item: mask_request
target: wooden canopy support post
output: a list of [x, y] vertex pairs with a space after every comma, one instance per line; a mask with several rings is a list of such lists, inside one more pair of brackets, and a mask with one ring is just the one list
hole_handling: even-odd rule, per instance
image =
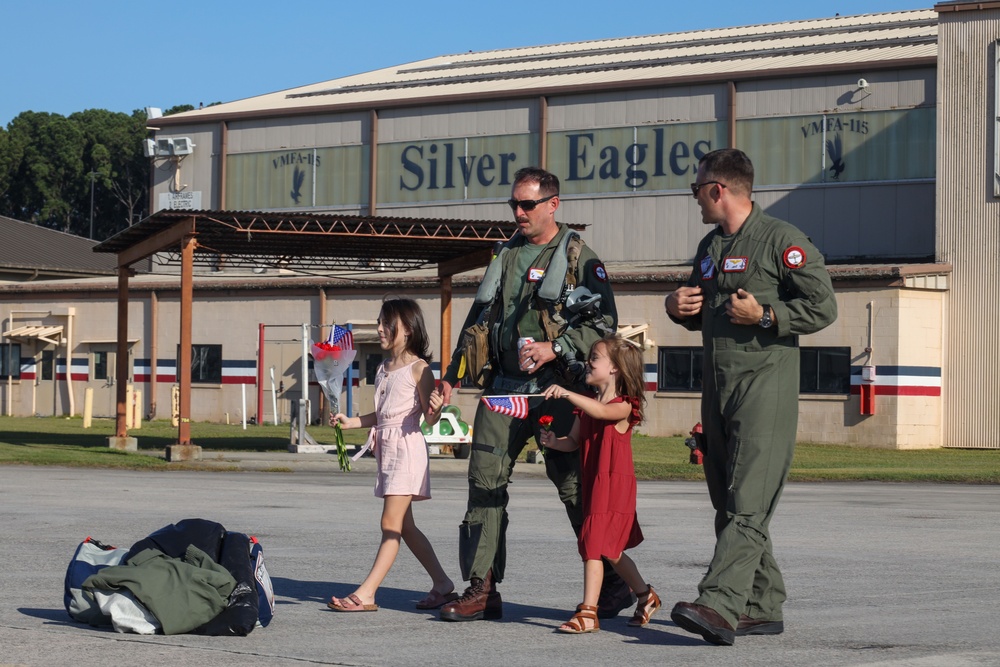
[[180, 346], [178, 363], [179, 397], [179, 411], [178, 440], [177, 444], [168, 446], [166, 450], [167, 461], [197, 460], [201, 458], [201, 447], [190, 442], [192, 339], [193, 263], [197, 242], [194, 234], [188, 234], [181, 239], [181, 298], [180, 321]]
[[119, 255], [118, 278], [117, 345], [116, 383], [116, 420], [115, 435], [108, 438], [108, 446], [113, 449], [128, 451], [137, 451], [137, 442], [136, 438], [128, 436], [126, 424], [127, 402], [128, 368], [128, 281], [133, 272], [126, 263], [121, 263], [123, 259]]
[[443, 378], [450, 363], [450, 354], [452, 349], [451, 336], [452, 308], [452, 275], [441, 276], [441, 292], [440, 296], [441, 304], [441, 314], [440, 329], [441, 349], [440, 354], [441, 364], [440, 377]]

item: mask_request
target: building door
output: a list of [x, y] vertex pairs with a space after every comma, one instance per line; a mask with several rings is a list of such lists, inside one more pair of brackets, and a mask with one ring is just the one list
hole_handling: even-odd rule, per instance
[[37, 365], [34, 410], [36, 416], [56, 416], [56, 356], [54, 348], [41, 349], [36, 358]]
[[93, 416], [101, 418], [113, 418], [117, 415], [116, 375], [116, 352], [117, 348], [116, 344], [91, 344], [90, 365], [90, 387], [94, 389]]
[[357, 362], [358, 366], [358, 385], [353, 394], [353, 410], [356, 415], [365, 414], [374, 411], [374, 387], [376, 374], [378, 369], [385, 357], [385, 352], [378, 345], [362, 344], [358, 346]]
[[[301, 370], [302, 342], [298, 340], [266, 340], [264, 346], [263, 367], [263, 390], [264, 404], [261, 411], [264, 423], [287, 423], [291, 420], [293, 409], [297, 411], [298, 402], [302, 395], [300, 378]], [[277, 421], [275, 417], [275, 404], [277, 409]]]

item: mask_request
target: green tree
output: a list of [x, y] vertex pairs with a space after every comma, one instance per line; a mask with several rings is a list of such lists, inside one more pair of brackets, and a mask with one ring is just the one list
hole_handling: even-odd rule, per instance
[[[15, 145], [11, 138], [10, 133], [6, 131], [3, 127], [0, 127], [0, 203], [2, 203], [6, 194], [14, 180], [14, 173], [20, 164], [21, 158], [21, 152]], [[0, 205], [0, 212], [2, 212], [2, 205]]]
[[98, 109], [92, 109], [72, 114], [69, 118], [78, 124], [86, 138], [85, 164], [87, 169], [88, 185], [93, 178], [94, 236], [98, 239], [104, 239], [129, 226], [142, 216], [147, 204], [150, 163], [143, 155], [142, 143], [147, 133], [145, 127], [146, 117], [144, 112], [137, 110], [130, 115]]
[[21, 158], [12, 174], [12, 181], [6, 194], [8, 216], [68, 232], [79, 233], [82, 229], [78, 206], [81, 196], [90, 189], [85, 184], [84, 168], [85, 138], [77, 124], [58, 114], [24, 112], [11, 121], [8, 130], [15, 154], [20, 154]]

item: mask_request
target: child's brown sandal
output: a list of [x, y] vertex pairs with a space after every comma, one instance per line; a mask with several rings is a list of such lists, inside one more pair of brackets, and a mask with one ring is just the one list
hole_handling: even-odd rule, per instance
[[[558, 628], [557, 631], [569, 634], [576, 634], [593, 633], [598, 632], [600, 628], [597, 613], [597, 606], [581, 604], [576, 607], [576, 612], [571, 619]], [[593, 621], [593, 626], [588, 628], [586, 621]]]
[[639, 596], [637, 606], [632, 618], [628, 621], [627, 625], [633, 627], [640, 627], [649, 623], [651, 617], [661, 606], [661, 601], [652, 586], [647, 584], [648, 587], [646, 592]]

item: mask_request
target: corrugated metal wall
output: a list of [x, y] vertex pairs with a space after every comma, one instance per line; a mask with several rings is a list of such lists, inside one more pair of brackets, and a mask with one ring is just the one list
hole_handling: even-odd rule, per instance
[[940, 21], [938, 84], [940, 88], [938, 152], [938, 259], [953, 265], [942, 382], [945, 395], [944, 445], [954, 447], [1000, 448], [1000, 399], [997, 394], [997, 379], [1000, 373], [1000, 302], [990, 294], [1000, 282], [1000, 203], [993, 195], [993, 170], [997, 167], [992, 150], [998, 110], [994, 108], [996, 41], [1000, 33], [1000, 10], [942, 12]]
[[284, 149], [307, 149], [331, 146], [359, 145], [368, 141], [370, 130], [369, 114], [364, 112], [346, 114], [230, 121], [228, 129], [228, 153], [233, 154]]

